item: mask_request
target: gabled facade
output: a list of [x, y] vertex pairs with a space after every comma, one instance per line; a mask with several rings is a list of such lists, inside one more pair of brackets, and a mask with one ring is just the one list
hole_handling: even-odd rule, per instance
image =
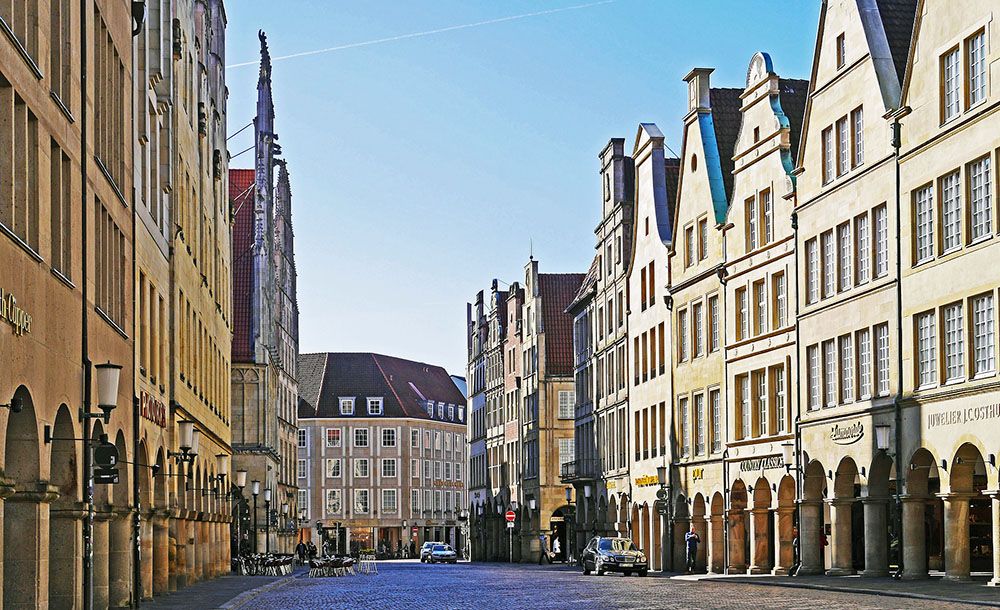
[[698, 567], [707, 565], [710, 550], [714, 571], [722, 571], [721, 535], [725, 482], [722, 462], [730, 423], [727, 419], [727, 380], [724, 373], [728, 296], [723, 288], [726, 254], [726, 225], [733, 185], [733, 149], [740, 123], [741, 89], [711, 87], [711, 68], [694, 68], [685, 78], [688, 90], [676, 211], [673, 220], [673, 239], [669, 253], [668, 306], [667, 324], [672, 328], [674, 339], [669, 357], [673, 384], [672, 425], [673, 443], [667, 441], [675, 465], [675, 489], [670, 513], [674, 524], [666, 545], [673, 551], [672, 566], [684, 565], [683, 536], [693, 524], [704, 542], [699, 549]]
[[988, 2], [923, 0], [919, 3], [901, 105], [900, 189], [902, 296], [902, 379], [906, 394], [901, 415], [904, 430], [899, 464], [905, 473], [906, 496], [902, 507], [903, 578], [926, 578], [929, 570], [944, 570], [947, 579], [968, 579], [971, 572], [992, 571], [991, 585], [1000, 584], [998, 494], [997, 470], [989, 464], [997, 450], [1000, 394], [996, 366], [997, 288], [1000, 284], [996, 169], [1000, 152], [1000, 25]]
[[668, 553], [661, 543], [662, 519], [656, 513], [657, 467], [669, 463], [673, 424], [670, 401], [673, 392], [669, 359], [670, 347], [674, 342], [667, 305], [668, 255], [673, 237], [677, 165], [676, 159], [666, 159], [663, 134], [655, 124], [643, 123], [638, 128], [632, 156], [635, 167], [635, 218], [629, 263], [626, 301], [628, 340], [631, 355], [628, 366], [628, 408], [623, 419], [620, 414], [612, 420], [607, 433], [615, 436], [619, 448], [625, 450], [624, 461], [628, 468], [629, 486], [622, 489], [607, 490], [607, 520], [620, 535], [629, 536], [648, 554], [652, 569], [661, 569]]
[[[796, 170], [796, 249], [798, 255], [798, 328], [800, 445], [796, 460], [804, 472], [800, 492], [799, 526], [803, 575], [810, 573], [885, 575], [888, 571], [888, 499], [896, 485], [889, 477], [891, 464], [886, 454], [876, 450], [874, 434], [863, 434], [883, 424], [895, 427], [893, 400], [900, 391], [898, 366], [899, 328], [896, 252], [895, 157], [890, 123], [883, 117], [896, 111], [915, 10], [915, 0], [857, 0], [856, 2], [823, 2]], [[829, 548], [814, 544], [827, 523], [831, 534]], [[864, 537], [863, 554], [851, 541]], [[863, 532], [852, 529], [863, 524]]]
[[[788, 574], [793, 564], [793, 517], [796, 495], [796, 479], [784, 472], [782, 444], [794, 441], [794, 389], [798, 387], [795, 324], [795, 238], [791, 220], [795, 201], [793, 166], [809, 81], [782, 79], [775, 73], [770, 55], [759, 51], [750, 61], [745, 89], [740, 96], [742, 121], [732, 154], [734, 160], [733, 185], [724, 233], [725, 255], [725, 382], [729, 397], [726, 478], [730, 490], [729, 572]], [[710, 548], [715, 561], [716, 540], [714, 531]]]

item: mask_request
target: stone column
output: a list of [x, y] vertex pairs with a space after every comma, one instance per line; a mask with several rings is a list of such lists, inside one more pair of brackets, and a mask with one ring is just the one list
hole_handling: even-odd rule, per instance
[[171, 514], [168, 524], [168, 565], [169, 569], [168, 578], [168, 591], [173, 592], [186, 586], [186, 578], [183, 573], [185, 560], [183, 522], [175, 509]]
[[901, 578], [908, 580], [923, 579], [928, 577], [928, 570], [926, 552], [925, 523], [925, 505], [926, 499], [922, 497], [902, 496], [903, 545], [903, 557], [904, 569]]
[[187, 510], [183, 525], [183, 535], [182, 539], [184, 558], [183, 562], [185, 579], [185, 586], [192, 584], [198, 580], [195, 559], [196, 555], [195, 550], [194, 523], [190, 517], [191, 512]]
[[709, 573], [716, 574], [723, 574], [725, 571], [725, 559], [724, 548], [725, 544], [724, 533], [724, 520], [722, 515], [716, 515], [714, 514], [710, 516], [708, 523], [709, 527], [709, 534], [705, 541], [709, 554], [708, 565]]
[[98, 609], [107, 608], [109, 604], [109, 521], [112, 515], [107, 512], [99, 512], [94, 515], [93, 530], [93, 608]]
[[109, 522], [109, 607], [114, 608], [127, 607], [130, 603], [132, 574], [131, 563], [131, 540], [132, 520], [130, 511], [123, 510], [114, 513]]
[[50, 526], [49, 535], [50, 541], [49, 572], [49, 604], [51, 608], [82, 608], [82, 576], [83, 548], [82, 529], [86, 513], [81, 504], [74, 503], [63, 507], [50, 509]]
[[864, 513], [864, 540], [865, 566], [860, 576], [867, 577], [884, 577], [889, 575], [888, 563], [887, 534], [888, 529], [887, 518], [887, 505], [888, 499], [884, 497], [867, 497], [862, 500]]
[[708, 572], [708, 548], [709, 544], [708, 523], [708, 518], [696, 518], [692, 522], [701, 541], [698, 547], [696, 566], [699, 570], [704, 569]]
[[153, 568], [153, 558], [154, 554], [153, 543], [153, 527], [152, 523], [153, 511], [150, 510], [140, 517], [140, 557], [139, 561], [140, 575], [140, 584], [139, 599], [150, 599], [153, 594], [152, 588]]
[[775, 533], [776, 547], [774, 557], [774, 567], [771, 574], [778, 575], [788, 575], [794, 563], [794, 550], [792, 537], [794, 517], [794, 506], [779, 506], [776, 510], [776, 529]]
[[991, 490], [985, 492], [991, 499], [991, 510], [992, 524], [991, 522], [993, 553], [993, 578], [988, 582], [989, 586], [1000, 586], [1000, 490]]
[[160, 595], [169, 591], [170, 559], [171, 555], [169, 547], [170, 543], [168, 519], [167, 515], [161, 512], [157, 512], [151, 517], [152, 531], [152, 559], [151, 563], [152, 577], [152, 591], [154, 595]]
[[194, 530], [193, 536], [195, 541], [194, 550], [195, 579], [200, 581], [207, 579], [207, 536], [206, 534], [207, 530], [203, 515], [199, 514], [198, 520], [193, 522]]
[[832, 557], [832, 567], [825, 573], [829, 576], [840, 576], [854, 574], [852, 555], [852, 518], [851, 514], [854, 498], [838, 498], [827, 501], [831, 507]]
[[969, 503], [972, 493], [938, 494], [944, 500], [944, 527], [945, 541], [944, 548], [945, 570], [945, 580], [955, 580], [964, 581], [970, 579]]
[[49, 583], [49, 504], [58, 497], [57, 488], [40, 481], [35, 483], [17, 484], [15, 493], [5, 499], [4, 518], [4, 553], [7, 557], [4, 567], [3, 580], [7, 581], [2, 604], [6, 610], [31, 610], [48, 607]]
[[823, 508], [821, 500], [801, 500], [799, 504], [799, 548], [801, 564], [795, 575], [817, 575], [823, 573], [823, 548], [820, 542], [823, 524]]
[[729, 532], [728, 538], [729, 554], [729, 565], [727, 568], [727, 574], [741, 574], [746, 572], [747, 568], [747, 559], [745, 556], [745, 547], [744, 542], [746, 533], [744, 512], [745, 514], [745, 509], [731, 509], [727, 512]]
[[770, 572], [771, 551], [769, 538], [770, 510], [766, 508], [755, 508], [751, 511], [751, 537], [752, 563], [749, 569], [749, 574], [765, 574]]

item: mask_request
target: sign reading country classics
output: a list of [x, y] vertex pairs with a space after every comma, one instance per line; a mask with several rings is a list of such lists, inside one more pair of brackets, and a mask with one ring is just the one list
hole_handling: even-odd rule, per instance
[[144, 391], [140, 391], [140, 400], [139, 409], [141, 417], [161, 427], [166, 427], [166, 408], [164, 403], [158, 400]]
[[843, 426], [836, 424], [831, 428], [830, 439], [835, 443], [841, 445], [847, 445], [852, 444], [860, 440], [864, 435], [864, 427], [860, 421], [847, 426]]
[[962, 409], [948, 410], [937, 413], [928, 414], [927, 419], [927, 426], [929, 430], [938, 427], [970, 423], [996, 419], [1000, 418], [1000, 404], [991, 404], [989, 405], [974, 406]]
[[740, 472], [746, 472], [757, 471], [769, 469], [778, 469], [784, 467], [784, 462], [782, 456], [769, 456], [767, 457], [745, 459], [740, 461]]
[[31, 325], [32, 317], [27, 312], [17, 305], [16, 299], [11, 293], [6, 292], [0, 287], [0, 320], [4, 320], [11, 325], [15, 336], [20, 336], [31, 331]]

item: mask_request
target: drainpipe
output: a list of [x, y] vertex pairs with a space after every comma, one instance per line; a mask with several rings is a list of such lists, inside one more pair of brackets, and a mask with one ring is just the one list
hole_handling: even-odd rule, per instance
[[[727, 246], [727, 230], [731, 225], [727, 224], [720, 227], [722, 234], [722, 241], [723, 263], [718, 272], [720, 288], [720, 310], [721, 322], [719, 330], [722, 344], [718, 347], [722, 350], [723, 362], [723, 383], [727, 391], [726, 395], [722, 396], [720, 391], [720, 403], [728, 405], [728, 393], [729, 389], [728, 376], [728, 363], [725, 352], [725, 341], [727, 325], [727, 274], [725, 270]], [[729, 510], [731, 506], [729, 475], [728, 471], [729, 447], [724, 450], [722, 458], [724, 502], [723, 509], [723, 540], [724, 544], [723, 555], [723, 574], [728, 573], [730, 563], [729, 524]], [[727, 413], [724, 438], [729, 439], [729, 428], [728, 409], [720, 408], [720, 416], [723, 411]]]
[[893, 578], [900, 579], [903, 572], [903, 530], [901, 497], [903, 485], [903, 470], [898, 462], [902, 457], [902, 412], [903, 390], [903, 332], [902, 328], [903, 318], [902, 295], [902, 244], [899, 238], [901, 234], [901, 186], [899, 157], [901, 145], [901, 127], [900, 119], [909, 113], [909, 108], [903, 107], [893, 115], [891, 126], [891, 144], [894, 150], [896, 229], [897, 244], [896, 249], [896, 296], [897, 330], [897, 390], [893, 400], [895, 425], [896, 483], [896, 491], [895, 495], [897, 538], [898, 568]]
[[[80, 24], [80, 53], [81, 147], [80, 151], [81, 173], [81, 262], [81, 358], [84, 371], [83, 404], [84, 412], [90, 413], [92, 396], [91, 362], [89, 358], [88, 301], [88, 217], [87, 126], [88, 122], [87, 101], [88, 82], [87, 59], [87, 11], [89, 7], [87, 0], [80, 0], [79, 6]], [[84, 555], [83, 560], [83, 605], [85, 610], [93, 610], [93, 527], [94, 521], [93, 498], [94, 493], [92, 456], [89, 441], [92, 431], [91, 418], [83, 416], [83, 500], [86, 510], [83, 532]]]
[[[133, 423], [132, 495], [133, 503], [132, 562], [132, 585], [131, 608], [138, 608], [142, 596], [141, 573], [141, 515], [139, 473], [141, 468], [147, 468], [148, 464], [139, 464], [140, 425], [138, 389], [134, 366], [133, 365], [132, 384], [133, 408], [132, 418]], [[131, 214], [131, 250], [133, 299], [132, 334], [133, 342], [137, 334], [137, 317], [135, 313], [134, 301], [137, 278], [136, 239], [137, 214], [135, 205], [137, 200], [133, 166], [133, 176]], [[133, 38], [142, 32], [145, 10], [144, 1], [133, 1], [131, 7], [133, 24], [132, 33]], [[131, 157], [134, 165], [135, 119], [135, 100], [131, 105], [132, 144]], [[136, 63], [135, 45], [132, 44], [132, 63], [134, 76]], [[133, 363], [135, 358], [136, 345], [133, 343]], [[134, 80], [131, 86], [135, 87]]]
[[[801, 432], [800, 428], [802, 408], [801, 389], [796, 392], [796, 413], [794, 421], [794, 466], [797, 470], [795, 481], [796, 496], [795, 509], [793, 516], [793, 526], [798, 533], [798, 543], [797, 556], [793, 558], [793, 564], [797, 573], [801, 563], [801, 555], [800, 502], [804, 496], [804, 469], [801, 465]], [[802, 375], [800, 329], [798, 322], [800, 310], [800, 298], [798, 292], [800, 273], [799, 264], [798, 233], [799, 227], [797, 211], [791, 214], [791, 225], [793, 232], [793, 242], [795, 250], [795, 254], [793, 262], [796, 291], [795, 306], [795, 344], [796, 348], [794, 352], [797, 386], [801, 388]], [[793, 200], [797, 205], [797, 198], [793, 192]]]

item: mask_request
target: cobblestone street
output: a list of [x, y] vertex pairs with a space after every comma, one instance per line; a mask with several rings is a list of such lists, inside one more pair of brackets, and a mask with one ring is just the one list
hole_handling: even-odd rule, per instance
[[837, 592], [762, 586], [744, 583], [689, 581], [659, 577], [584, 576], [577, 571], [526, 565], [469, 564], [447, 565], [425, 565], [414, 562], [380, 563], [378, 575], [335, 578], [298, 578], [287, 584], [259, 595], [240, 609], [279, 609], [284, 610], [328, 608], [393, 610], [435, 608], [488, 610], [588, 608], [626, 609], [711, 608], [808, 608], [812, 610], [831, 608], [851, 608], [857, 610], [883, 608], [927, 609], [968, 608], [972, 606], [955, 603]]

